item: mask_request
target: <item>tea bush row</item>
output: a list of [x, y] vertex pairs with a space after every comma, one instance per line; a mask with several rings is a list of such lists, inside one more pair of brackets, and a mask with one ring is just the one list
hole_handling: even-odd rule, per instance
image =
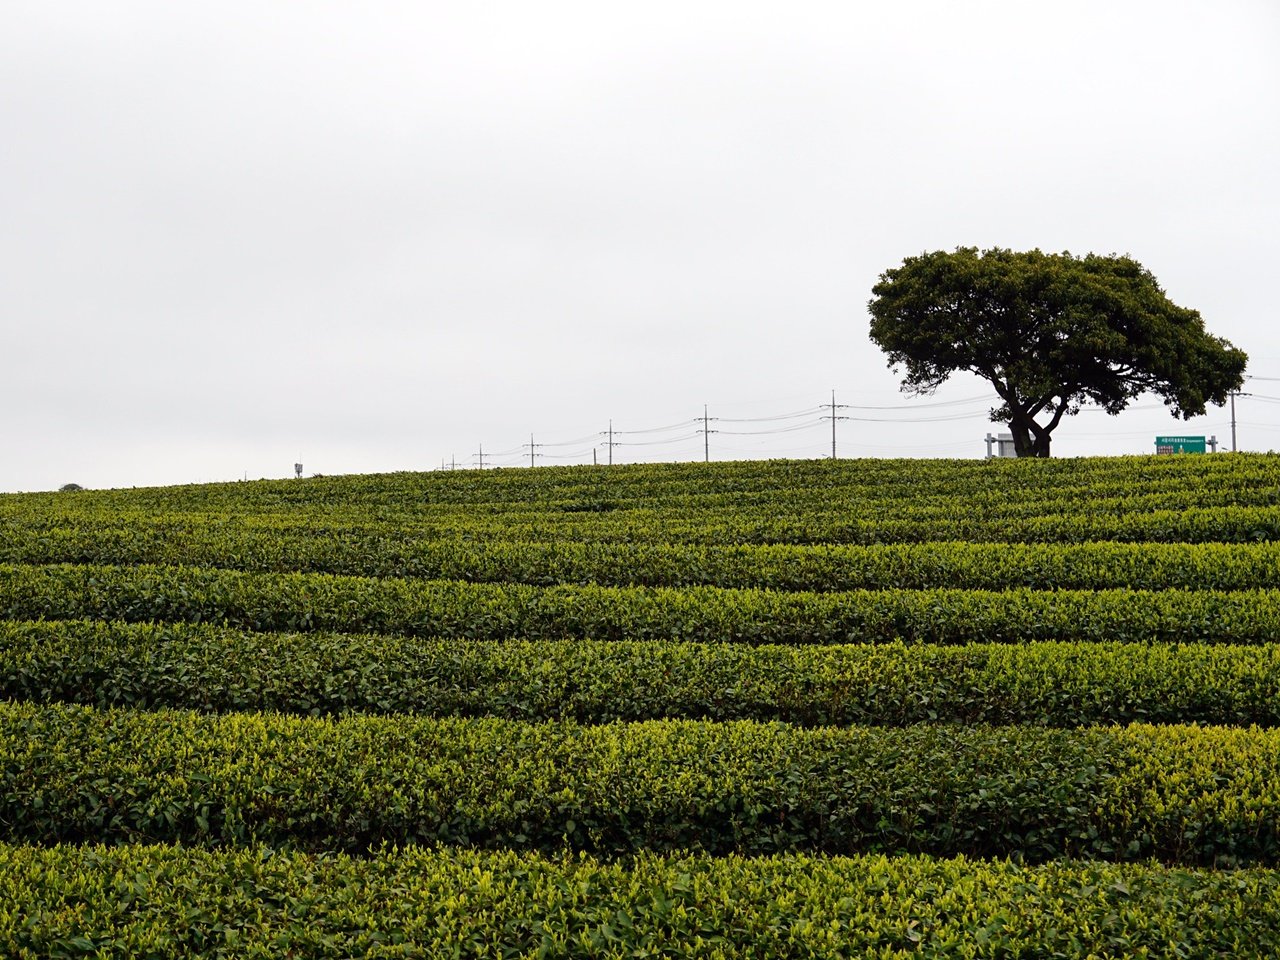
[[919, 506], [943, 501], [981, 506], [1038, 502], [1042, 513], [1053, 503], [1075, 510], [1093, 500], [1132, 498], [1146, 510], [1157, 504], [1149, 498], [1182, 493], [1181, 506], [1200, 496], [1217, 497], [1203, 506], [1259, 502], [1256, 497], [1274, 497], [1280, 457], [1274, 454], [1240, 454], [1227, 457], [1096, 457], [1033, 462], [1009, 460], [803, 460], [662, 464], [389, 474], [81, 492], [71, 497], [54, 494], [24, 494], [4, 499], [0, 515], [29, 503], [45, 511], [68, 510], [87, 505], [163, 511], [249, 513], [347, 509], [401, 516], [458, 505], [470, 510], [511, 507], [520, 510], [620, 503], [668, 508], [726, 503], [736, 507], [767, 503], [779, 508], [835, 501], [841, 508], [898, 503]]
[[901, 725], [922, 722], [1025, 724], [1063, 727], [1136, 721], [1280, 726], [1280, 646], [1065, 643], [922, 645], [757, 646], [656, 641], [464, 641], [369, 634], [257, 633], [204, 625], [0, 621], [0, 698], [151, 709], [166, 707], [207, 711], [268, 710], [294, 714], [413, 713], [440, 716], [491, 716], [525, 720], [572, 719], [587, 723], [674, 718], [777, 720], [806, 726]]
[[1218, 727], [1140, 726], [1064, 730], [1018, 727], [799, 728], [781, 724], [668, 721], [607, 725], [360, 716], [316, 720], [278, 715], [116, 710], [0, 703], [0, 839], [11, 842], [175, 842], [213, 846], [259, 842], [303, 849], [361, 851], [389, 842], [555, 851], [569, 849], [610, 856], [692, 849], [718, 854], [910, 852], [1018, 857], [1030, 862], [1072, 856], [1221, 866], [1280, 863], [1280, 731]]
[[348, 575], [525, 583], [535, 585], [575, 584], [669, 586], [708, 585], [729, 588], [826, 591], [899, 588], [1042, 589], [1168, 588], [1236, 590], [1280, 586], [1280, 543], [1184, 544], [1094, 542], [1075, 544], [1025, 544], [938, 542], [873, 545], [723, 545], [701, 544], [422, 540], [411, 530], [307, 528], [294, 523], [248, 526], [169, 524], [153, 520], [125, 525], [61, 528], [12, 537], [0, 546], [0, 562], [32, 564], [181, 565], [263, 572], [315, 572]]
[[1265, 643], [1280, 639], [1280, 590], [1212, 591], [1160, 590], [1040, 591], [896, 590], [811, 593], [711, 588], [623, 588], [567, 585], [558, 587], [345, 577], [316, 574], [260, 574], [200, 568], [165, 567], [35, 566], [0, 564], [0, 619], [82, 619], [212, 623], [258, 631], [313, 631], [392, 633], [434, 638], [668, 640], [792, 644], [905, 641], [955, 644], [974, 641], [1095, 640], [1161, 642]]
[[803, 545], [917, 543], [946, 541], [1016, 543], [1086, 543], [1096, 541], [1147, 543], [1244, 543], [1280, 540], [1280, 505], [1193, 507], [1173, 498], [1171, 507], [1148, 508], [1132, 503], [1106, 510], [1102, 502], [1082, 499], [1065, 512], [1045, 511], [1034, 505], [1020, 507], [1017, 515], [995, 512], [982, 502], [957, 502], [928, 506], [833, 506], [829, 500], [811, 509], [791, 509], [781, 502], [750, 509], [741, 506], [712, 509], [705, 506], [647, 508], [611, 501], [566, 504], [562, 510], [522, 509], [493, 513], [476, 507], [396, 513], [392, 511], [361, 512], [343, 506], [327, 511], [319, 504], [300, 504], [284, 511], [257, 515], [179, 512], [173, 505], [147, 510], [125, 500], [118, 508], [44, 509], [34, 500], [19, 508], [0, 499], [0, 541], [21, 545], [66, 530], [164, 530], [179, 537], [237, 530], [366, 541], [382, 537], [394, 542], [461, 541], [515, 541], [544, 543], [737, 544], [790, 544]]
[[1274, 956], [1280, 953], [1280, 874], [1271, 870], [1212, 871], [1171, 869], [1149, 864], [1056, 863], [1032, 867], [1006, 861], [869, 856], [832, 858], [789, 855], [762, 858], [642, 855], [623, 863], [576, 857], [550, 859], [529, 853], [415, 849], [386, 850], [371, 858], [248, 850], [208, 851], [174, 846], [0, 847], [0, 953], [15, 960], [126, 957], [142, 960], [304, 957], [320, 958], [437, 956], [483, 958], [554, 956], [567, 958], [694, 957], [717, 960], [827, 956], [893, 958], [1128, 956], [1155, 958]]

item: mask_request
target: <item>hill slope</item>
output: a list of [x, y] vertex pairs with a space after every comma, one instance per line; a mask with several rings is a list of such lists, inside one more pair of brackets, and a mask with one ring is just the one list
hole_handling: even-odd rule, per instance
[[694, 464], [417, 474], [0, 496], [0, 902], [0, 952], [15, 956], [404, 955], [448, 947], [463, 956], [668, 954], [942, 956], [1266, 953], [1280, 952], [1280, 456], [1218, 456], [1040, 461], [869, 461]]

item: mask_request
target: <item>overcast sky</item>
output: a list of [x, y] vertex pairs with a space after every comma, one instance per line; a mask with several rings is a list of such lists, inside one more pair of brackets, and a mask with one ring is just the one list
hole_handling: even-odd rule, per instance
[[[611, 418], [617, 433], [616, 461], [702, 459], [703, 439], [692, 420], [708, 408], [712, 458], [830, 455], [830, 425], [817, 420], [824, 401], [897, 410], [840, 409], [842, 415], [918, 422], [840, 421], [840, 456], [982, 456], [986, 384], [958, 377], [931, 398], [910, 400], [868, 336], [867, 300], [879, 274], [911, 254], [965, 246], [1129, 254], [1151, 269], [1174, 302], [1200, 310], [1209, 330], [1249, 352], [1251, 380], [1237, 406], [1241, 449], [1280, 449], [1280, 358], [1280, 319], [1273, 294], [1280, 254], [1280, 6], [1273, 0], [993, 2], [663, 3], [18, 2], [0, 1], [0, 491], [139, 485], [286, 476], [300, 457], [308, 475], [439, 468], [442, 460], [527, 464], [532, 432], [539, 463], [587, 461]], [[1151, 451], [1155, 433], [1230, 434], [1226, 410], [1182, 424], [1151, 398], [1117, 419], [1092, 411], [1067, 420], [1054, 435], [1054, 455]]]

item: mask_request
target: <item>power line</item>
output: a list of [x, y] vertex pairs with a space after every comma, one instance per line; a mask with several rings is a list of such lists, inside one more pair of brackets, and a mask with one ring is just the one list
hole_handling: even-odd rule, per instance
[[[606, 431], [563, 441], [537, 442], [531, 433], [529, 443], [494, 453], [486, 453], [481, 444], [471, 463], [482, 470], [492, 466], [513, 465], [528, 454], [530, 466], [535, 466], [537, 458], [564, 460], [578, 458], [590, 450], [595, 460], [595, 447], [558, 454], [539, 452], [540, 448], [573, 446], [598, 437], [605, 439], [599, 444], [607, 449], [609, 466], [613, 464], [613, 448], [621, 446], [652, 446], [681, 444], [702, 435], [704, 443], [704, 461], [709, 462], [709, 435], [715, 433], [737, 436], [771, 436], [810, 430], [831, 419], [833, 427], [833, 457], [835, 457], [835, 420], [898, 423], [925, 423], [969, 419], [983, 415], [977, 412], [931, 417], [861, 417], [836, 414], [837, 409], [880, 410], [911, 410], [917, 407], [936, 408], [989, 400], [986, 396], [918, 405], [862, 406], [835, 403], [833, 390], [832, 402], [792, 412], [755, 417], [723, 418], [723, 423], [748, 423], [776, 424], [807, 417], [805, 422], [756, 430], [730, 430], [710, 427], [712, 421], [721, 422], [722, 418], [711, 416], [705, 403], [703, 416], [660, 426], [622, 431], [614, 429], [612, 419]], [[668, 432], [700, 423], [700, 427], [694, 431], [671, 437], [658, 437], [648, 440], [621, 440], [616, 437], [649, 435]], [[834, 413], [814, 417], [815, 412], [828, 408]], [[458, 469], [455, 457], [449, 461], [447, 469]], [[442, 459], [442, 470], [447, 467]]]
[[583, 443], [596, 440], [601, 434], [598, 431], [590, 434], [577, 438], [571, 440], [555, 442], [544, 442], [539, 444], [539, 446], [566, 446]]
[[892, 405], [866, 405], [848, 404], [842, 405], [850, 409], [867, 410], [908, 410], [965, 405], [978, 402], [987, 403], [998, 401], [1000, 397], [987, 394], [971, 397], [948, 401], [940, 401], [927, 403]]
[[777, 421], [797, 418], [807, 416], [811, 416], [817, 411], [823, 409], [828, 405], [819, 405], [798, 412], [765, 417], [745, 418], [716, 418], [719, 422], [728, 423], [744, 423]]
[[696, 438], [702, 431], [698, 430], [680, 437], [659, 439], [644, 441], [614, 441], [612, 446], [647, 446], [669, 444], [681, 442]]
[[967, 413], [945, 416], [918, 418], [894, 418], [847, 416], [842, 419], [864, 422], [895, 423], [904, 424], [946, 422], [977, 419], [986, 415], [982, 413]]
[[[1237, 396], [1255, 398], [1267, 402], [1280, 402], [1280, 398], [1253, 394], [1237, 390], [1230, 392], [1230, 410], [1231, 448], [1233, 453], [1237, 451], [1237, 431], [1236, 400]], [[1248, 375], [1243, 379], [1270, 382], [1280, 382], [1280, 378]], [[1258, 427], [1254, 424], [1246, 424], [1251, 426]]]
[[485, 455], [489, 457], [504, 457], [514, 455], [521, 454], [524, 448], [522, 445]]
[[805, 423], [786, 427], [758, 430], [735, 431], [731, 430], [716, 430], [712, 432], [741, 436], [758, 435], [774, 435], [812, 429], [817, 426], [821, 426], [828, 418], [820, 417]]
[[[961, 409], [969, 405], [994, 403], [999, 399], [988, 393], [951, 400], [900, 404], [863, 404], [837, 403], [834, 389], [828, 402], [790, 411], [751, 417], [711, 417], [707, 403], [701, 416], [652, 427], [616, 430], [611, 419], [607, 430], [560, 441], [536, 441], [532, 433], [528, 443], [495, 453], [479, 450], [472, 458], [472, 464], [482, 469], [495, 465], [505, 465], [504, 458], [534, 466], [539, 458], [564, 461], [582, 458], [589, 450], [595, 463], [601, 446], [607, 451], [607, 462], [612, 466], [614, 447], [679, 445], [702, 436], [704, 461], [709, 462], [709, 439], [711, 433], [721, 433], [728, 437], [771, 437], [811, 430], [830, 421], [832, 459], [838, 457], [838, 421], [905, 425], [956, 422], [986, 418], [987, 411]], [[1242, 422], [1236, 417], [1235, 397], [1248, 397], [1264, 404], [1280, 404], [1280, 396], [1235, 391], [1229, 394], [1231, 404], [1232, 450], [1237, 449], [1236, 428], [1241, 425], [1255, 426], [1255, 422]], [[959, 442], [950, 444], [892, 445], [865, 443], [867, 447], [879, 449], [941, 448], [966, 445]], [[1126, 407], [1125, 412], [1161, 409], [1164, 404], [1154, 403]], [[441, 460], [441, 469], [458, 469], [457, 459]], [[1248, 375], [1247, 379], [1280, 383], [1280, 378]], [[1124, 434], [1110, 432], [1088, 436], [1138, 436], [1142, 433]], [[1086, 405], [1079, 412], [1106, 412], [1094, 405]], [[739, 425], [760, 424], [760, 429], [732, 429]]]
[[567, 453], [557, 454], [540, 454], [544, 459], [563, 460], [569, 460], [582, 458], [595, 453], [596, 449], [595, 445]]
[[[1133, 412], [1150, 410], [1163, 408], [1166, 405], [1159, 403], [1128, 406], [1124, 408], [1124, 412]], [[1104, 408], [1097, 406], [1087, 406], [1081, 408], [1080, 413], [1104, 413], [1108, 412]]]
[[615, 431], [618, 435], [623, 435], [653, 433], [677, 429], [688, 426], [689, 424], [698, 422], [699, 417], [690, 420], [686, 420], [665, 426], [623, 431]]

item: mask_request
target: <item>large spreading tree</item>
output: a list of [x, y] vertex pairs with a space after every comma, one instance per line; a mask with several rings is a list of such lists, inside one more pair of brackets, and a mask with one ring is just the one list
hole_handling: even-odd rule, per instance
[[903, 390], [918, 394], [932, 392], [955, 371], [970, 371], [990, 382], [1003, 403], [991, 411], [992, 421], [1008, 423], [1018, 456], [1049, 456], [1051, 434], [1065, 416], [1077, 413], [1084, 404], [1095, 404], [1114, 416], [1135, 397], [1148, 392], [1159, 395], [1175, 415], [1184, 419], [1203, 414], [1208, 403], [1222, 405], [1242, 384], [1247, 355], [1222, 338], [1208, 334], [1198, 312], [1172, 303], [1147, 268], [1127, 256], [1052, 254], [994, 249], [959, 248], [911, 257], [881, 275], [870, 304], [872, 340], [887, 353], [891, 368], [905, 368]]

